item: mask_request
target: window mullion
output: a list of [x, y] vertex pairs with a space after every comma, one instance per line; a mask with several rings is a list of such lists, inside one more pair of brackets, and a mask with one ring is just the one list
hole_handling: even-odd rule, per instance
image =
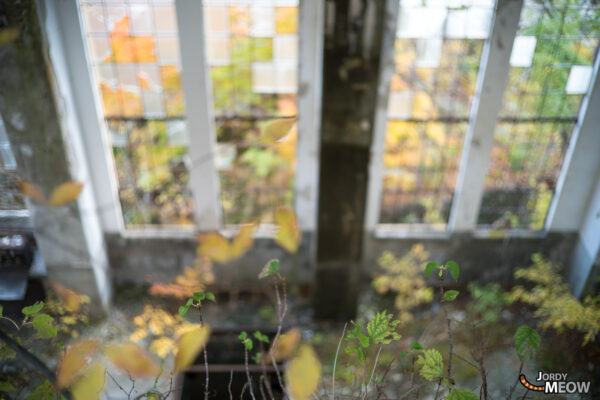
[[553, 231], [577, 231], [582, 223], [588, 200], [587, 192], [582, 193], [582, 189], [587, 188], [592, 193], [597, 174], [600, 169], [600, 159], [597, 152], [590, 151], [590, 149], [600, 149], [600, 136], [597, 131], [600, 124], [600, 115], [597, 111], [600, 107], [600, 57], [596, 56], [593, 75], [590, 83], [588, 95], [583, 100], [579, 112], [578, 122], [573, 131], [572, 136], [556, 186], [556, 193], [551, 204], [546, 221], [546, 229]]
[[89, 57], [86, 50], [85, 40], [78, 0], [69, 0], [54, 3], [58, 20], [62, 29], [62, 42], [64, 50], [64, 59], [68, 66], [70, 77], [70, 86], [79, 123], [80, 132], [89, 166], [91, 185], [92, 183], [98, 211], [104, 232], [122, 232], [124, 226], [118, 192], [118, 185], [114, 173], [114, 161], [109, 151], [110, 147], [99, 97], [96, 93], [89, 65]]
[[484, 189], [485, 178], [492, 151], [494, 132], [510, 68], [510, 58], [514, 41], [518, 28], [521, 10], [523, 5], [523, 0], [498, 0], [495, 9], [493, 22], [489, 38], [485, 43], [481, 59], [481, 64], [470, 114], [470, 121], [463, 149], [448, 226], [449, 231], [472, 231], [476, 224]]
[[214, 158], [216, 143], [211, 84], [206, 60], [203, 9], [203, 2], [196, 0], [176, 0], [176, 8], [182, 64], [182, 80], [186, 103], [186, 114], [189, 136], [190, 177], [189, 184], [193, 194], [195, 210], [195, 220], [201, 230], [216, 230], [222, 226], [218, 172], [215, 167]]
[[386, 24], [382, 47], [377, 97], [378, 104], [373, 121], [373, 140], [371, 148], [371, 159], [370, 159], [366, 209], [365, 214], [365, 231], [373, 232], [379, 222], [383, 184], [383, 177], [385, 145], [385, 138], [387, 130], [387, 108], [392, 76], [395, 66], [395, 54], [394, 45], [397, 27], [399, 6], [399, 1], [387, 1]]
[[295, 178], [295, 208], [298, 215], [302, 230], [312, 231], [316, 228], [318, 180], [320, 118], [321, 98], [324, 4], [323, 0], [301, 1], [299, 8], [299, 40], [298, 113], [299, 117], [298, 126], [297, 156]]

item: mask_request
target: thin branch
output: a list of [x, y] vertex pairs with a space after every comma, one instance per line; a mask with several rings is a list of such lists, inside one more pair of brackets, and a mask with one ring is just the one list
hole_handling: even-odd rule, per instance
[[378, 348], [375, 360], [371, 374], [367, 387], [371, 385], [376, 368], [378, 361], [379, 356], [382, 348], [382, 344], [380, 342], [378, 345]]
[[230, 377], [228, 386], [228, 390], [230, 398], [230, 400], [233, 400], [233, 395], [231, 389], [232, 382], [233, 378], [233, 370], [230, 370]]
[[2, 316], [1, 318], [0, 316], [0, 319], [4, 319], [9, 321], [14, 325], [18, 332], [20, 329], [20, 328], [17, 323], [10, 318]]
[[112, 374], [107, 370], [106, 369], [106, 373], [112, 380], [117, 386], [127, 397], [127, 399], [130, 399], [130, 393], [129, 393], [123, 388]]
[[[207, 400], [209, 399], [209, 367], [207, 357], [207, 353], [206, 346], [204, 346], [203, 349], [203, 356], [205, 368], [205, 384], [204, 399]], [[201, 308], [201, 304], [196, 307], [198, 309], [199, 315], [200, 324], [204, 327], [203, 317]]]
[[259, 382], [259, 389], [263, 400], [267, 400], [263, 385], [265, 381], [265, 374], [261, 375]]
[[272, 364], [276, 373], [277, 379], [278, 377], [278, 382], [284, 394], [284, 399], [289, 397], [282, 380], [281, 374], [277, 365], [274, 354], [274, 350], [282, 330], [282, 323], [287, 311], [287, 295], [285, 282], [285, 278], [279, 277], [282, 282], [282, 289], [284, 297], [283, 306], [282, 304], [277, 278], [274, 278], [274, 283], [276, 296], [277, 300], [277, 304], [278, 324], [277, 331], [272, 343], [270, 352]]
[[[506, 400], [510, 400], [519, 382], [519, 379], [517, 379], [512, 386]], [[524, 364], [522, 361], [520, 364], [518, 376], [520, 376], [521, 375]]]
[[251, 378], [248, 365], [248, 350], [244, 345], [244, 350], [245, 358], [244, 362], [246, 375], [247, 376], [247, 380], [249, 387], [250, 393], [253, 400], [256, 400], [253, 390], [253, 387]]
[[333, 366], [332, 381], [332, 392], [333, 400], [335, 400], [335, 378], [337, 362], [340, 349], [343, 338], [344, 338], [348, 323], [346, 322], [344, 326], [343, 331], [337, 346], [334, 362]]
[[271, 382], [270, 378], [267, 373], [265, 359], [267, 358], [263, 355], [265, 354], [264, 345], [262, 341], [260, 341], [260, 349], [261, 353], [260, 362], [263, 375], [264, 379], [264, 383], [266, 388], [269, 395], [269, 399], [274, 399], [274, 395], [272, 391]]

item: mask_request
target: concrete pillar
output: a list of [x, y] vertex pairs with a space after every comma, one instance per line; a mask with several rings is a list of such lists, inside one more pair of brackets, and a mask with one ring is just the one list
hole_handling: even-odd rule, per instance
[[[373, 132], [373, 121], [376, 109], [383, 37], [385, 32], [393, 35], [396, 20], [387, 17], [387, 7], [398, 0], [376, 1], [359, 0], [355, 1], [330, 0], [325, 3], [325, 34], [323, 60], [323, 77], [320, 152], [320, 166], [317, 232], [317, 265], [315, 281], [314, 305], [316, 317], [346, 319], [354, 317], [356, 312], [359, 278], [370, 155]], [[392, 47], [384, 51], [393, 51]]]
[[37, 8], [34, 0], [18, 1], [0, 0], [0, 29], [12, 28], [19, 32], [14, 39], [0, 45], [0, 112], [17, 164], [17, 172], [21, 178], [38, 186], [48, 198], [53, 189], [65, 181], [76, 180], [84, 182], [84, 188], [77, 201], [62, 207], [51, 208], [28, 201], [35, 236], [50, 277], [77, 291], [89, 295], [92, 301], [92, 311], [98, 311], [107, 307], [111, 291], [105, 247], [92, 187], [89, 181], [89, 169], [75, 115], [69, 115], [69, 99], [64, 97], [56, 78], [61, 74], [60, 68], [55, 69], [50, 60], [51, 47], [45, 41], [44, 25], [39, 20], [44, 20], [45, 12]]

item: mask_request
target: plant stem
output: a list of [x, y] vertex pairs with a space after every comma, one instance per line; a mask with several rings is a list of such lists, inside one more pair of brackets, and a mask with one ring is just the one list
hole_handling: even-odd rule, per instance
[[264, 354], [265, 354], [263, 342], [260, 342], [260, 347], [261, 355], [260, 359], [262, 372], [263, 372], [264, 380], [267, 391], [270, 397], [269, 398], [274, 400], [274, 396], [272, 391], [270, 378], [268, 376], [266, 369], [265, 357]]
[[[205, 384], [204, 399], [207, 400], [209, 399], [209, 367], [207, 357], [207, 355], [206, 344], [203, 348], [203, 356], [205, 368], [205, 373], [206, 377], [205, 380]], [[198, 305], [197, 307], [199, 314], [200, 325], [204, 326], [203, 317], [201, 307], [201, 305]]]
[[[514, 383], [511, 388], [508, 396], [507, 396], [506, 400], [510, 400], [512, 397], [513, 393], [516, 388], [518, 384], [519, 380], [517, 379]], [[524, 364], [522, 361], [520, 364], [518, 376], [520, 376], [522, 372], [522, 367], [523, 369]]]
[[248, 383], [251, 396], [253, 400], [256, 400], [254, 395], [252, 382], [249, 370], [248, 363], [248, 350], [245, 346], [245, 369]]
[[230, 396], [230, 400], [233, 400], [233, 396], [232, 393], [231, 388], [233, 377], [233, 370], [231, 370], [230, 373], [230, 378], [228, 386], [229, 396]]
[[337, 362], [338, 357], [340, 348], [347, 328], [347, 321], [344, 326], [343, 331], [337, 346], [334, 362], [333, 366], [332, 381], [332, 392], [333, 400], [335, 400], [335, 377]]
[[287, 311], [287, 295], [285, 282], [285, 278], [279, 277], [282, 282], [282, 289], [284, 297], [283, 306], [282, 303], [277, 278], [274, 278], [274, 284], [277, 301], [277, 305], [278, 323], [277, 331], [272, 343], [270, 351], [271, 359], [279, 384], [284, 394], [284, 399], [289, 397], [286, 390], [279, 370], [275, 359], [274, 352], [278, 340], [282, 330], [282, 326], [283, 320]]
[[443, 281], [443, 277], [440, 277], [440, 294], [441, 296], [440, 303], [442, 307], [447, 324], [447, 331], [449, 339], [449, 353], [447, 374], [452, 384], [451, 373], [452, 368], [453, 348], [453, 339], [451, 325], [451, 320], [448, 316], [448, 312], [445, 305], [444, 296]]
[[378, 349], [376, 355], [375, 361], [373, 367], [369, 381], [367, 385], [367, 387], [371, 385], [376, 368], [378, 361], [379, 356], [382, 348], [382, 344], [380, 342], [378, 345]]

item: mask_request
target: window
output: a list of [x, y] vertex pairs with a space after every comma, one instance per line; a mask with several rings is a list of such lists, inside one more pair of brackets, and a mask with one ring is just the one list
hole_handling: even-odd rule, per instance
[[175, 7], [172, 0], [156, 0], [152, 3], [114, 2], [108, 0], [94, 1], [81, 0], [81, 10], [84, 23], [85, 37], [90, 56], [91, 67], [109, 133], [119, 187], [119, 197], [126, 227], [145, 225], [185, 225], [193, 223], [193, 203], [187, 183], [189, 178], [188, 135], [185, 119], [185, 107], [180, 75], [181, 69]]
[[476, 0], [463, 2], [422, 0], [405, 0], [400, 2], [399, 16], [395, 46], [395, 68], [392, 78], [389, 96], [387, 129], [385, 140], [383, 183], [379, 223], [413, 223], [446, 225], [449, 215], [463, 142], [468, 123], [471, 101], [474, 91], [484, 41], [488, 37], [494, 5], [494, 1]]
[[592, 73], [592, 65], [597, 51], [600, 34], [600, 9], [590, 2], [582, 0], [568, 0], [540, 3], [527, 0], [522, 10], [519, 30], [514, 43], [510, 63], [509, 81], [505, 90], [502, 109], [495, 131], [495, 140], [478, 221], [479, 225], [498, 229], [519, 228], [538, 230], [543, 228], [562, 163], [572, 132], [577, 120], [580, 103], [587, 91]]
[[293, 121], [297, 115], [298, 23], [298, 1], [282, 0], [261, 1], [243, 0], [205, 0], [204, 4], [207, 56], [212, 81], [217, 143], [215, 161], [220, 178], [221, 196], [224, 225], [237, 224], [248, 222], [272, 223], [275, 209], [280, 206], [293, 206], [294, 174], [296, 155], [296, 129], [275, 137], [270, 137], [267, 127], [282, 121]]

